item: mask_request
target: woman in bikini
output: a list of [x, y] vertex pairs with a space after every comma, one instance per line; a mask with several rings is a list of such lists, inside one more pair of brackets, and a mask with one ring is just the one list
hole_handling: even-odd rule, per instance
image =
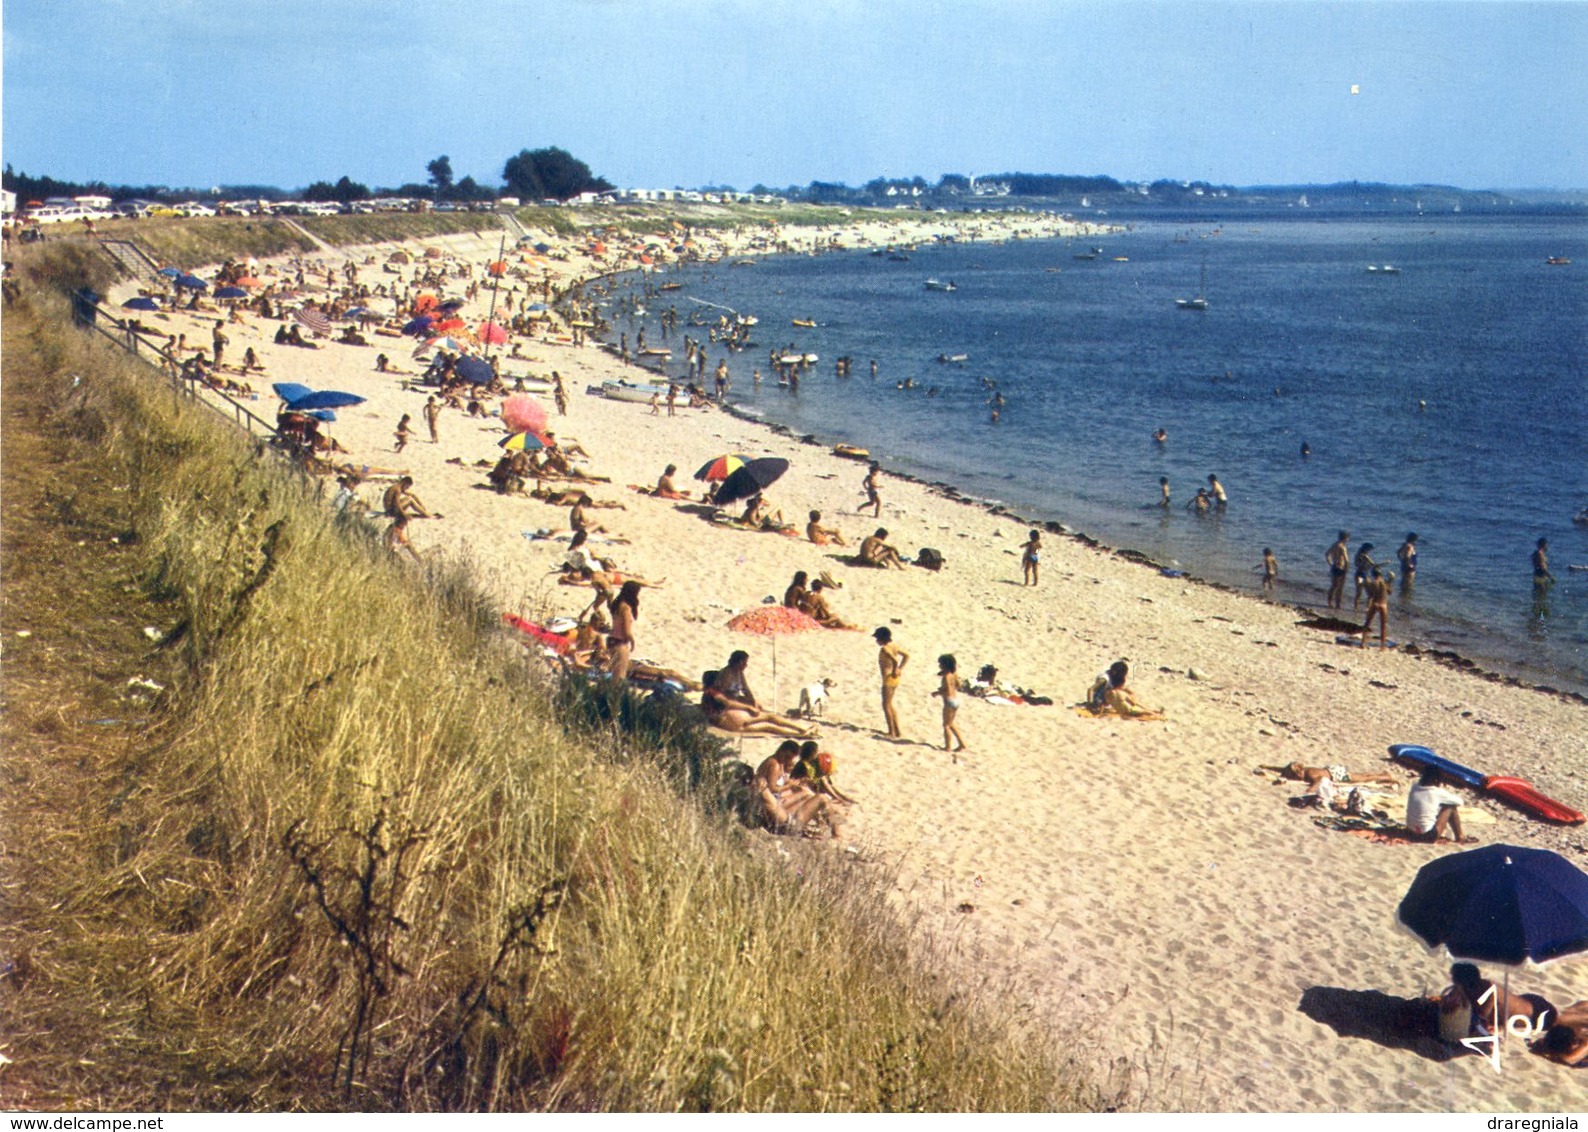
[[873, 636], [880, 647], [878, 660], [881, 678], [881, 700], [886, 726], [886, 733], [889, 738], [902, 738], [894, 702], [894, 696], [909, 654], [892, 643], [891, 629], [880, 627], [874, 631]]
[[609, 653], [606, 669], [614, 678], [621, 681], [626, 679], [634, 646], [634, 627], [638, 613], [639, 582], [632, 580], [624, 582], [618, 594], [610, 603], [609, 610], [613, 627], [607, 638], [607, 645]]
[[793, 778], [792, 773], [800, 757], [800, 745], [791, 740], [784, 743], [758, 767], [754, 781], [767, 823], [775, 830], [787, 832], [804, 832], [811, 821], [819, 818], [825, 820], [831, 829], [834, 840], [842, 840], [843, 819], [826, 796], [810, 789], [804, 782]]
[[[965, 750], [966, 746], [955, 722], [960, 703], [956, 657], [946, 654], [939, 657], [940, 686], [932, 695], [941, 697], [943, 702], [942, 722], [946, 750], [951, 750], [955, 753]], [[958, 745], [951, 748], [951, 740]]]
[[764, 735], [803, 739], [814, 738], [814, 733], [782, 717], [737, 700], [718, 686], [721, 676], [716, 670], [703, 674], [701, 707], [708, 724], [726, 731], [747, 735]]

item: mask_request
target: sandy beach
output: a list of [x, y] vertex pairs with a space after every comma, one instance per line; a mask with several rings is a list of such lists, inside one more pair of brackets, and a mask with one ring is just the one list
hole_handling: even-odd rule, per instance
[[[1390, 842], [1318, 826], [1318, 812], [1286, 804], [1304, 788], [1257, 769], [1290, 762], [1396, 773], [1402, 784], [1383, 804], [1398, 819], [1415, 772], [1385, 761], [1388, 744], [1413, 742], [1490, 773], [1526, 776], [1546, 794], [1582, 805], [1588, 708], [1570, 698], [1476, 678], [1424, 657], [1339, 645], [1332, 634], [1296, 626], [1297, 611], [1184, 579], [1060, 534], [1044, 534], [1039, 585], [1021, 584], [1022, 523], [929, 485], [885, 476], [881, 519], [859, 513], [865, 465], [715, 408], [667, 411], [585, 395], [587, 385], [645, 374], [592, 343], [575, 347], [555, 323], [549, 336], [516, 340], [523, 358], [503, 357], [505, 376], [563, 374], [571, 395], [566, 417], [541, 393], [553, 431], [589, 451], [597, 508], [597, 550], [631, 573], [666, 584], [642, 591], [635, 654], [697, 678], [740, 647], [750, 651], [749, 682], [764, 703], [791, 709], [803, 684], [834, 681], [820, 727], [853, 808], [851, 865], [890, 882], [903, 920], [953, 945], [950, 984], [990, 988], [1011, 1013], [1072, 1043], [1057, 1052], [1125, 1090], [1130, 1108], [1259, 1110], [1563, 1110], [1588, 1106], [1584, 1077], [1508, 1044], [1498, 1076], [1485, 1060], [1395, 1038], [1387, 1022], [1397, 1003], [1441, 990], [1449, 964], [1395, 925], [1395, 908], [1420, 866], [1456, 847]], [[504, 609], [535, 617], [574, 616], [592, 592], [555, 583], [569, 533], [568, 508], [493, 492], [485, 480], [505, 433], [499, 421], [446, 410], [432, 445], [420, 414], [428, 391], [374, 369], [377, 352], [416, 377], [413, 339], [371, 337], [369, 348], [322, 341], [314, 352], [273, 344], [277, 323], [251, 315], [226, 329], [228, 362], [253, 346], [266, 366], [254, 412], [274, 419], [270, 382], [289, 381], [366, 396], [328, 429], [353, 464], [408, 471], [424, 504], [445, 518], [410, 525], [420, 555], [471, 559]], [[798, 527], [814, 508], [853, 545], [881, 525], [902, 553], [940, 549], [943, 571], [857, 569], [835, 547], [712, 523], [698, 507], [635, 493], [675, 463], [681, 488], [700, 464], [721, 453], [785, 457], [792, 466], [767, 496]], [[786, 636], [774, 643], [728, 630], [730, 616], [781, 595], [797, 570], [832, 574], [834, 612], [863, 629]], [[965, 679], [994, 664], [999, 679], [1053, 702], [1042, 706], [967, 698], [957, 721], [970, 749], [953, 760], [943, 749], [935, 660], [947, 652]], [[1541, 823], [1468, 791], [1467, 830], [1480, 842], [1545, 847], [1588, 865], [1588, 832]], [[1072, 710], [1099, 672], [1128, 657], [1136, 696], [1167, 713], [1164, 723], [1086, 717]], [[549, 271], [555, 285], [624, 264], [581, 256], [582, 242], [534, 231], [550, 257], [513, 258], [519, 297]], [[910, 658], [896, 696], [905, 742], [883, 738], [873, 628], [887, 625]], [[897, 228], [868, 223], [841, 231], [784, 233], [797, 251], [834, 238], [847, 248], [928, 239], [951, 221], [926, 216]], [[1515, 973], [1511, 986], [1566, 1005], [1588, 996], [1588, 960]], [[480, 282], [498, 239], [458, 235], [412, 248], [421, 264], [469, 263]], [[391, 246], [323, 255], [318, 274], [352, 259], [369, 286], [412, 278], [383, 271]], [[207, 348], [215, 317], [184, 313], [144, 319], [149, 326]], [[982, 239], [1061, 233], [1029, 216], [974, 217]], [[702, 255], [738, 255], [745, 242], [697, 234]], [[393, 432], [402, 413], [413, 415], [414, 439], [393, 454]], [[741, 741], [752, 767], [772, 751], [772, 739]], [[483, 320], [491, 298], [486, 289], [465, 308], [470, 327]], [[808, 397], [833, 378], [825, 361], [804, 383]], [[361, 502], [376, 511], [381, 484], [365, 484]], [[290, 269], [262, 264], [267, 282]]]

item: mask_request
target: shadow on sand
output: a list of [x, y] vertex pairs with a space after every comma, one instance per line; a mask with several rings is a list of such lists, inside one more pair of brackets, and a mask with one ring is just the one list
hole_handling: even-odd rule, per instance
[[1315, 986], [1305, 990], [1297, 1008], [1310, 1018], [1331, 1028], [1342, 1037], [1366, 1039], [1387, 1048], [1408, 1050], [1428, 1060], [1443, 1062], [1470, 1055], [1471, 1050], [1445, 1043], [1437, 1037], [1437, 1005], [1430, 1000], [1400, 998], [1377, 991]]

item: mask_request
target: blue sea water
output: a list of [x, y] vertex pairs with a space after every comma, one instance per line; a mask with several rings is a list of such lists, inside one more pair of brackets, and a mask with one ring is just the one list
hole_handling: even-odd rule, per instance
[[[974, 495], [1256, 593], [1261, 550], [1272, 546], [1281, 563], [1283, 600], [1322, 605], [1324, 551], [1340, 528], [1390, 566], [1406, 532], [1419, 533], [1418, 584], [1391, 604], [1392, 635], [1450, 649], [1537, 681], [1588, 692], [1588, 573], [1566, 569], [1588, 561], [1588, 531], [1571, 522], [1588, 501], [1588, 233], [1581, 219], [1551, 216], [1346, 218], [1297, 212], [1296, 216], [1135, 222], [1130, 231], [1079, 241], [939, 244], [912, 250], [906, 263], [860, 251], [758, 259], [754, 266], [686, 266], [627, 285], [685, 284], [643, 300], [648, 314], [616, 318], [616, 328], [663, 345], [657, 315], [670, 305], [680, 313], [672, 372], [682, 372], [682, 338], [690, 313], [721, 314], [712, 303], [758, 317], [753, 347], [735, 355], [709, 342], [709, 370], [728, 357], [733, 403], [799, 433], [867, 447], [888, 467]], [[794, 392], [775, 383], [767, 353], [790, 345], [821, 357]], [[1231, 498], [1224, 514], [1201, 519], [1182, 507], [1215, 472]], [[1528, 559], [1538, 537], [1548, 537], [1557, 585], [1536, 595]], [[1205, 274], [1206, 312], [1180, 310], [1173, 301], [1196, 293]], [[1169, 476], [1175, 506], [1156, 509], [1159, 476]], [[1005, 399], [999, 422], [990, 420], [988, 380]], [[835, 378], [833, 361], [852, 356], [853, 377]], [[930, 277], [956, 282], [953, 294], [924, 289]], [[965, 364], [939, 363], [938, 355], [968, 354]], [[1572, 266], [1546, 266], [1547, 256], [1569, 256]]]

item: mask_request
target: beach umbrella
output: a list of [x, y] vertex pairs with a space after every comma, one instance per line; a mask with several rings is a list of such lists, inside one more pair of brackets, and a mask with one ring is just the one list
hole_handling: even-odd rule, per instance
[[439, 309], [444, 312], [455, 312], [462, 308], [465, 304], [465, 300], [461, 299], [450, 299], [440, 304]]
[[487, 321], [480, 324], [477, 330], [478, 337], [487, 344], [504, 344], [508, 339], [508, 331], [495, 322]]
[[249, 297], [246, 289], [238, 286], [228, 286], [218, 289], [215, 293], [215, 298], [220, 299], [240, 299]]
[[772, 672], [773, 684], [772, 703], [777, 703], [777, 642], [780, 635], [823, 629], [822, 624], [800, 610], [780, 605], [764, 605], [740, 613], [728, 621], [727, 626], [730, 630], [771, 637], [772, 644]]
[[176, 287], [198, 291], [207, 290], [209, 285], [205, 280], [190, 274], [179, 274], [174, 281]]
[[531, 312], [545, 312], [549, 310], [545, 303], [537, 302], [528, 305], [525, 309]]
[[345, 312], [342, 317], [346, 319], [357, 319], [361, 321], [369, 321], [380, 317], [377, 312], [366, 307], [359, 306], [351, 309]]
[[460, 353], [468, 350], [470, 344], [449, 335], [441, 335], [427, 340], [419, 349], [422, 350], [435, 348]]
[[[1397, 909], [1396, 921], [1431, 948], [1441, 948], [1454, 959], [1505, 965], [1505, 985], [1508, 998], [1510, 969], [1527, 963], [1538, 964], [1588, 951], [1588, 874], [1552, 851], [1498, 844], [1445, 856], [1421, 867]], [[1502, 1019], [1499, 1037], [1503, 1040], [1506, 1024]]]
[[241, 277], [236, 280], [234, 285], [245, 288], [254, 288], [261, 285], [261, 279], [250, 275]]
[[433, 247], [428, 247], [424, 249], [424, 256], [428, 259], [437, 259], [441, 258], [443, 254], [440, 249]]
[[173, 279], [181, 277], [184, 273], [179, 269], [170, 266], [160, 268], [157, 273], [162, 276]]
[[439, 301], [436, 295], [426, 292], [419, 295], [412, 304], [412, 312], [417, 315], [422, 314], [438, 306]]
[[785, 473], [789, 465], [787, 460], [780, 458], [762, 458], [750, 461], [728, 475], [719, 486], [713, 497], [713, 502], [719, 506], [725, 506], [736, 501], [749, 498], [768, 487]]
[[432, 328], [434, 320], [427, 316], [420, 316], [410, 321], [402, 327], [402, 333], [406, 335], [417, 336], [428, 334]]
[[334, 411], [330, 409], [319, 409], [310, 411], [306, 414], [325, 423], [334, 423], [337, 419]]
[[500, 278], [506, 274], [508, 266], [505, 261], [496, 261], [487, 265], [487, 271], [490, 276]]
[[501, 406], [501, 418], [504, 424], [510, 431], [515, 433], [529, 431], [540, 433], [544, 431], [547, 423], [546, 409], [541, 402], [525, 394], [515, 394], [505, 398]]
[[411, 258], [407, 252], [400, 250], [396, 250], [388, 257], [387, 262], [391, 264], [410, 264]]
[[321, 311], [311, 308], [303, 307], [293, 311], [294, 320], [311, 330], [311, 332], [323, 333], [329, 333], [331, 326], [329, 318]]
[[695, 479], [710, 482], [720, 482], [734, 471], [748, 463], [751, 458], [734, 454], [724, 454], [707, 461], [694, 475]]
[[485, 359], [473, 356], [464, 356], [457, 360], [454, 371], [461, 378], [474, 384], [481, 385], [489, 384], [494, 379], [495, 374], [489, 363]]
[[355, 394], [340, 391], [326, 390], [311, 392], [307, 395], [289, 402], [286, 408], [290, 411], [305, 412], [318, 409], [332, 409], [352, 406], [364, 403], [365, 398]]
[[457, 330], [465, 330], [467, 325], [463, 318], [451, 317], [435, 323], [433, 329], [439, 332], [446, 333], [450, 333]]
[[517, 432], [505, 438], [498, 445], [509, 452], [524, 451], [533, 451], [543, 449], [548, 446], [542, 437], [531, 431]]
[[534, 249], [537, 253], [544, 254], [551, 252], [551, 246], [543, 242], [533, 245]]
[[125, 309], [145, 311], [156, 311], [161, 309], [159, 302], [153, 298], [145, 296], [138, 296], [122, 302], [121, 306]]
[[279, 382], [272, 385], [273, 392], [284, 401], [290, 403], [297, 401], [314, 393], [312, 388], [302, 384], [289, 382]]

